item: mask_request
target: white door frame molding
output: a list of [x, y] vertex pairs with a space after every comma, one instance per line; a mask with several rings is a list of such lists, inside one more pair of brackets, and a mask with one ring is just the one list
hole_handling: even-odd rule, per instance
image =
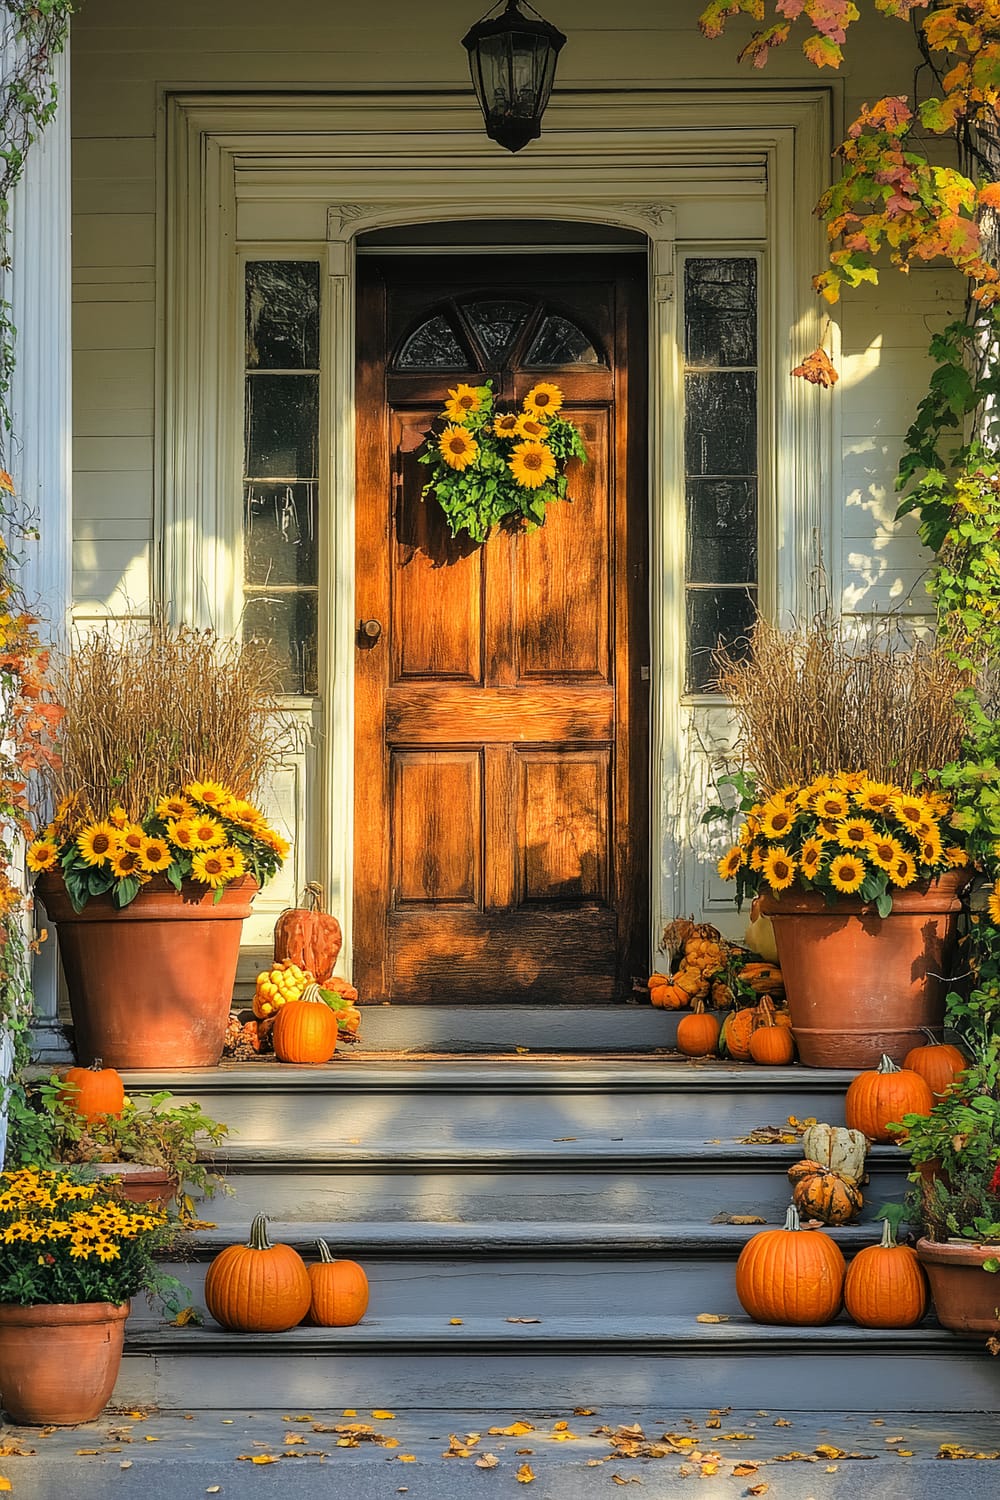
[[360, 95], [202, 94], [161, 91], [160, 320], [157, 505], [162, 601], [177, 620], [234, 628], [239, 586], [238, 444], [231, 415], [241, 409], [236, 283], [238, 205], [279, 201], [298, 227], [306, 204], [319, 231], [291, 230], [288, 245], [299, 255], [307, 244], [326, 259], [328, 286], [325, 458], [326, 531], [322, 579], [327, 601], [321, 689], [322, 781], [314, 869], [343, 921], [349, 954], [353, 831], [354, 517], [354, 240], [366, 230], [455, 219], [551, 218], [615, 225], [643, 232], [650, 246], [650, 322], [651, 830], [653, 948], [665, 918], [697, 905], [684, 801], [691, 705], [683, 706], [684, 579], [684, 487], [681, 406], [682, 352], [673, 274], [677, 248], [694, 242], [692, 205], [755, 194], [766, 212], [766, 229], [751, 241], [732, 230], [712, 253], [764, 250], [763, 409], [771, 441], [762, 444], [761, 604], [771, 614], [804, 608], [816, 545], [833, 557], [832, 455], [836, 406], [787, 373], [819, 340], [823, 315], [809, 289], [809, 273], [822, 264], [824, 237], [812, 209], [828, 177], [831, 109], [828, 89], [703, 88], [681, 91], [572, 92], [552, 97], [543, 140], [513, 159], [488, 142], [469, 94]]

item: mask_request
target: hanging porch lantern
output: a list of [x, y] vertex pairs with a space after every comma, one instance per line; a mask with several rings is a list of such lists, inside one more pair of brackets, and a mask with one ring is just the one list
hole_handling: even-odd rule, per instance
[[488, 136], [513, 153], [541, 135], [541, 121], [552, 89], [558, 55], [567, 38], [529, 6], [532, 16], [523, 13], [521, 7], [528, 0], [507, 0], [503, 13], [491, 19], [492, 11], [472, 27], [462, 41], [468, 51], [473, 85], [484, 117]]

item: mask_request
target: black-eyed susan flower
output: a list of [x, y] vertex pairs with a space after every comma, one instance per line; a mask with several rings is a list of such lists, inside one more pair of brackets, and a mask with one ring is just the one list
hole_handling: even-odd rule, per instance
[[852, 894], [858, 890], [866, 879], [866, 869], [863, 859], [856, 854], [846, 852], [835, 856], [831, 861], [829, 869], [829, 880], [834, 889], [843, 894]]
[[118, 831], [108, 820], [85, 826], [76, 838], [76, 847], [85, 863], [90, 866], [102, 866], [106, 864], [114, 851]]
[[467, 384], [461, 383], [455, 388], [449, 389], [448, 398], [444, 403], [444, 409], [451, 422], [461, 424], [480, 409], [482, 400], [479, 390]]
[[562, 408], [564, 399], [563, 394], [558, 386], [550, 382], [541, 381], [537, 383], [524, 398], [524, 406], [526, 410], [547, 416], [555, 414]]
[[155, 874], [168, 868], [173, 862], [173, 856], [165, 839], [154, 837], [145, 837], [140, 853], [140, 865], [143, 870], [151, 874]]
[[773, 891], [779, 892], [789, 888], [794, 882], [797, 866], [795, 858], [781, 845], [767, 851], [763, 859], [762, 870], [764, 878]]
[[556, 476], [556, 462], [551, 450], [541, 443], [526, 441], [517, 445], [508, 464], [517, 483], [526, 489], [538, 489]]
[[58, 847], [52, 839], [41, 838], [34, 841], [28, 846], [26, 853], [26, 862], [28, 869], [34, 873], [40, 873], [55, 868], [58, 862]]
[[718, 875], [724, 880], [733, 879], [745, 862], [745, 851], [738, 846], [734, 846], [717, 862]]
[[441, 436], [438, 446], [442, 458], [449, 467], [459, 472], [463, 471], [475, 461], [478, 454], [478, 445], [474, 438], [462, 427], [453, 425], [447, 427]]
[[220, 849], [212, 849], [196, 852], [192, 859], [192, 875], [196, 880], [213, 888], [218, 888], [226, 884], [231, 879], [227, 860]]

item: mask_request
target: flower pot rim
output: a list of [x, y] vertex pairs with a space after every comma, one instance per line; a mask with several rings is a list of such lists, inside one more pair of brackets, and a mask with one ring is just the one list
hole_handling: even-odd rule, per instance
[[131, 1299], [118, 1304], [93, 1301], [38, 1303], [27, 1304], [0, 1302], [0, 1322], [13, 1323], [65, 1322], [69, 1321], [86, 1322], [116, 1321], [127, 1317], [131, 1310]]
[[[838, 895], [830, 902], [823, 891], [794, 886], [786, 891], [777, 893], [765, 888], [757, 892], [761, 914], [770, 918], [788, 915], [813, 915], [878, 917], [875, 902], [846, 895]], [[903, 913], [912, 902], [922, 910], [927, 910], [929, 901], [939, 897], [944, 903], [943, 910], [950, 909], [972, 881], [973, 872], [964, 869], [944, 871], [935, 878], [918, 881], [907, 887], [892, 890], [893, 912]]]
[[917, 1240], [916, 1247], [918, 1254], [954, 1261], [959, 1259], [961, 1252], [968, 1252], [974, 1257], [980, 1253], [1000, 1256], [1000, 1240], [988, 1241], [975, 1241], [954, 1236], [942, 1241], [934, 1240], [926, 1236], [922, 1236]]

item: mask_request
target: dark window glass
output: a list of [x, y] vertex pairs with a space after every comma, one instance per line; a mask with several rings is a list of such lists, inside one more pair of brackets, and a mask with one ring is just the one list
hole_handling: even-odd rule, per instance
[[245, 638], [266, 641], [280, 666], [284, 691], [313, 696], [318, 690], [318, 462], [319, 440], [320, 276], [319, 262], [264, 261], [247, 263], [245, 286], [246, 363], [244, 476], [243, 489], [244, 584], [243, 630]]
[[319, 362], [319, 264], [315, 262], [282, 262], [260, 261], [248, 263], [246, 269], [246, 368], [251, 369], [317, 369]]
[[467, 304], [462, 310], [489, 359], [498, 359], [508, 352], [517, 335], [521, 330], [531, 310], [530, 304], [514, 301], [489, 300]]
[[758, 578], [758, 400], [757, 265], [750, 257], [699, 258], [686, 261], [684, 274], [686, 535], [687, 637], [687, 687], [692, 692], [711, 691], [715, 670], [711, 655], [721, 644], [733, 651], [741, 650], [755, 615]]
[[598, 365], [603, 362], [588, 336], [578, 327], [562, 316], [553, 314], [545, 318], [528, 351], [526, 362], [527, 368], [548, 369], [570, 364]]
[[448, 371], [467, 372], [474, 367], [461, 345], [454, 331], [443, 315], [436, 315], [423, 324], [408, 337], [397, 360], [398, 367], [407, 370]]

